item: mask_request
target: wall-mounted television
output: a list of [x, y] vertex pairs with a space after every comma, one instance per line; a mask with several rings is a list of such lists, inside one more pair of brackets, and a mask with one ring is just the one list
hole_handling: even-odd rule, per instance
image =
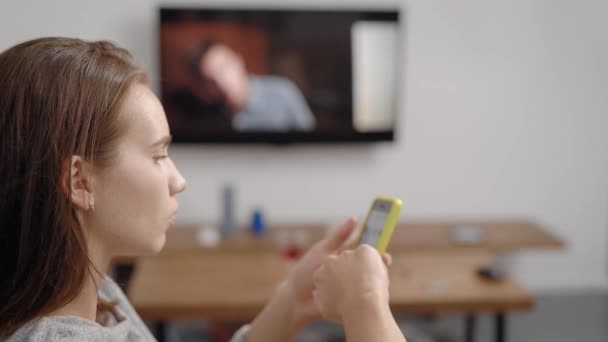
[[257, 142], [280, 143], [392, 141], [396, 133], [401, 35], [398, 10], [359, 9], [355, 10], [254, 9], [216, 8], [160, 8], [160, 68], [161, 96], [175, 142], [200, 143], [244, 143]]

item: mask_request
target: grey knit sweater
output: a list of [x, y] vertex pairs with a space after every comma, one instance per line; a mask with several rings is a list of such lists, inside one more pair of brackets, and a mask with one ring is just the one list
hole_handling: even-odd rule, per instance
[[[24, 325], [5, 342], [80, 342], [84, 341], [99, 342], [155, 342], [155, 340], [122, 291], [112, 279], [107, 277], [100, 282], [99, 297], [108, 301], [114, 301], [118, 303], [114, 311], [101, 318], [101, 323], [74, 316], [55, 316], [38, 318]], [[245, 326], [235, 334], [231, 342], [243, 342], [247, 326]]]

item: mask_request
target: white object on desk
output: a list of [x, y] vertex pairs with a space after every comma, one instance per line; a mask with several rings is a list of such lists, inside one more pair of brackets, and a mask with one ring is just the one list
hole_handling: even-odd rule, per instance
[[481, 243], [484, 239], [484, 232], [480, 227], [476, 226], [457, 226], [450, 228], [449, 233], [451, 240], [457, 243], [464, 244], [477, 244]]
[[216, 247], [220, 242], [220, 235], [218, 229], [214, 227], [204, 226], [198, 229], [196, 233], [196, 238], [199, 245], [206, 247]]

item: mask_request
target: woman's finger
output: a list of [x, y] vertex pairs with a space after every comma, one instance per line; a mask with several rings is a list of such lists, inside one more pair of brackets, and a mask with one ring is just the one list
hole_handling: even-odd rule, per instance
[[327, 250], [332, 251], [336, 250], [341, 247], [351, 234], [356, 226], [357, 220], [355, 217], [351, 217], [338, 229], [331, 233], [331, 235], [326, 238], [324, 242], [324, 246]]
[[382, 255], [382, 259], [384, 263], [387, 267], [390, 267], [392, 264], [392, 256], [388, 253], [386, 253]]

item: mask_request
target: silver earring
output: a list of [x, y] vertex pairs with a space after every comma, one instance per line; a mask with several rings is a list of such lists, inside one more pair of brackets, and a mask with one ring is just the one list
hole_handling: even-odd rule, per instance
[[94, 211], [95, 207], [95, 206], [91, 199], [89, 199], [89, 211]]

